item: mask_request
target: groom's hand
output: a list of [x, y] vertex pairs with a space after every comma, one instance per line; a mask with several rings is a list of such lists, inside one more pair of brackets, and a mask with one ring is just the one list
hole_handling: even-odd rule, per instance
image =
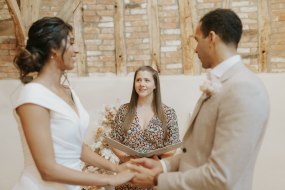
[[127, 166], [131, 171], [135, 172], [135, 176], [132, 181], [135, 185], [143, 187], [151, 187], [157, 185], [157, 178], [159, 174], [163, 172], [163, 169], [161, 164], [159, 160], [157, 160], [146, 158], [142, 158], [138, 159], [134, 159], [130, 160], [130, 164], [127, 165]]
[[144, 167], [140, 165], [129, 164], [127, 165], [130, 170], [135, 173], [135, 177], [131, 181], [134, 185], [142, 187], [151, 187], [157, 185], [157, 175], [150, 169]]
[[151, 170], [152, 170], [152, 171], [155, 175], [159, 175], [158, 174], [163, 172], [163, 169], [161, 164], [159, 160], [156, 160], [148, 158], [141, 158], [137, 159], [132, 159], [131, 158], [130, 163], [136, 165], [140, 165]]

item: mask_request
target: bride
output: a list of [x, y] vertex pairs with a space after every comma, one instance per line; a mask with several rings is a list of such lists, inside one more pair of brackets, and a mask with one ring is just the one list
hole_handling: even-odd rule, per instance
[[[83, 107], [74, 91], [68, 86], [61, 84], [61, 78], [65, 70], [73, 70], [78, 49], [74, 42], [74, 38], [72, 34], [72, 27], [67, 23], [56, 17], [45, 17], [35, 22], [29, 30], [27, 44], [16, 56], [14, 62], [20, 73], [20, 78], [24, 85], [14, 105], [15, 115], [20, 124], [19, 130], [21, 135], [25, 161], [25, 167], [19, 180], [13, 189], [18, 190], [53, 190], [57, 189], [80, 190], [80, 185], [89, 186], [116, 186], [127, 182], [133, 178], [134, 174], [125, 169], [124, 165], [116, 165], [106, 160], [90, 150], [88, 146], [83, 144], [83, 140], [89, 123], [89, 115]], [[116, 175], [108, 175], [84, 173], [80, 171], [80, 160], [95, 166], [116, 172], [120, 172]], [[35, 72], [37, 77], [33, 79]]]

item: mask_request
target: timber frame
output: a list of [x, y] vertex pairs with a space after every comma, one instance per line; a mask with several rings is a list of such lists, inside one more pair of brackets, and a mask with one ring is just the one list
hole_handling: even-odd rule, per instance
[[[195, 29], [197, 25], [196, 1], [192, 0], [177, 0], [179, 16], [181, 36], [181, 51], [182, 73], [186, 75], [195, 75], [200, 74], [202, 70], [194, 50], [193, 45], [195, 43], [190, 36], [195, 33]], [[11, 0], [5, 0], [7, 4], [14, 25], [14, 29], [17, 47], [24, 47], [26, 42], [27, 30], [33, 22], [39, 18], [39, 12], [41, 5], [41, 0], [27, 0], [23, 1]], [[63, 7], [56, 15], [66, 21], [73, 22], [74, 26], [74, 34], [81, 53], [77, 70], [77, 74], [80, 76], [84, 76], [88, 75], [87, 56], [83, 29], [84, 25], [83, 20], [84, 8], [82, 0], [65, 0]], [[258, 11], [258, 50], [256, 54], [243, 55], [246, 57], [255, 57], [258, 62], [258, 72], [270, 72], [270, 66], [269, 64], [270, 56], [268, 49], [270, 45], [270, 37], [271, 31], [269, 2], [266, 0], [257, 1]], [[124, 16], [125, 6], [124, 1], [120, 0], [113, 0], [114, 12], [114, 20], [115, 60], [116, 75], [127, 75], [127, 58]], [[158, 0], [147, 0], [147, 15], [149, 19], [148, 27], [149, 31], [149, 40], [150, 58], [151, 64], [159, 69], [161, 65], [161, 48], [159, 19], [158, 4]], [[232, 0], [223, 0], [221, 5], [225, 8], [231, 8]], [[10, 25], [12, 22], [6, 22], [6, 25]], [[251, 31], [244, 31], [247, 34]]]

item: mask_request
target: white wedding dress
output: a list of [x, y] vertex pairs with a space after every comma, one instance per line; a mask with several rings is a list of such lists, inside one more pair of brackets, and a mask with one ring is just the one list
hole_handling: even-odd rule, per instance
[[[38, 83], [29, 83], [24, 86], [14, 104], [14, 109], [23, 104], [28, 103], [37, 104], [50, 110], [50, 119], [51, 135], [53, 143], [54, 155], [57, 163], [76, 170], [80, 170], [80, 156], [82, 148], [83, 140], [89, 124], [89, 115], [83, 107], [73, 90], [71, 89], [72, 94], [78, 113], [78, 114], [64, 101], [61, 98], [44, 86]], [[21, 136], [24, 155], [24, 168], [20, 178], [12, 190], [56, 190], [60, 189], [75, 190], [80, 190], [80, 186], [68, 185], [43, 181], [36, 167], [25, 139], [18, 115], [14, 110], [19, 126], [20, 136]]]

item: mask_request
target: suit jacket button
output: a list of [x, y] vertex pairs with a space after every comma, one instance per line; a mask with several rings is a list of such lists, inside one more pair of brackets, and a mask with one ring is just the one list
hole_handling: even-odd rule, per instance
[[187, 150], [184, 146], [184, 148], [182, 148], [182, 152], [185, 153], [187, 152]]

